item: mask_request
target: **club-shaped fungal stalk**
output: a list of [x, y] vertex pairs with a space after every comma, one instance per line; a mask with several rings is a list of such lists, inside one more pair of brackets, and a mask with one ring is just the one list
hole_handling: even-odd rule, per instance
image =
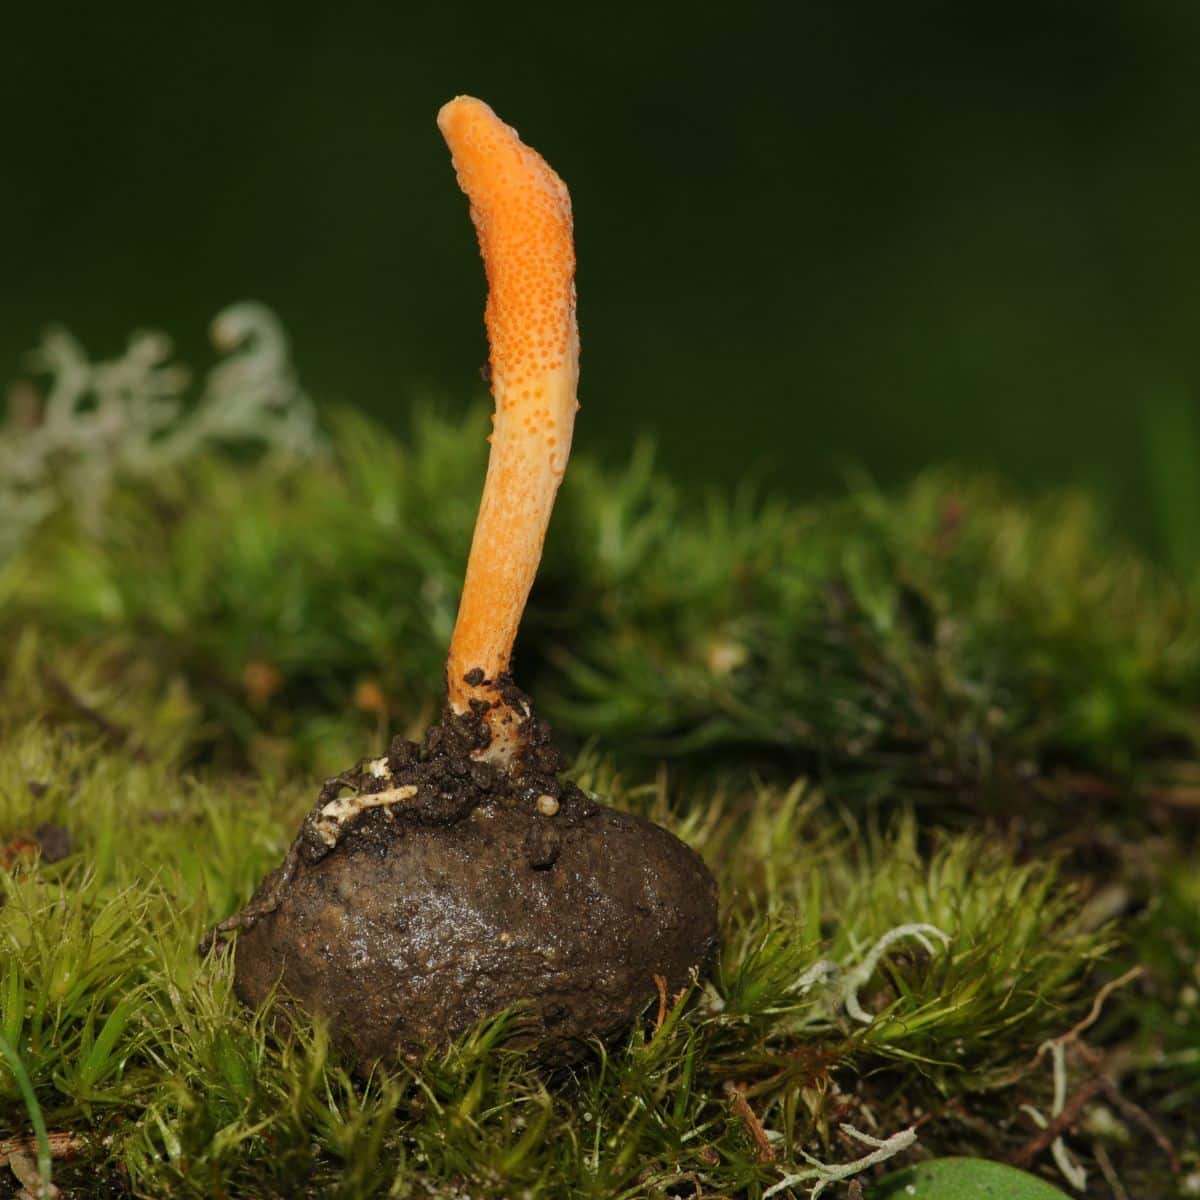
[[579, 343], [575, 312], [575, 260], [569, 191], [553, 169], [485, 104], [463, 95], [442, 106], [437, 123], [449, 147], [460, 186], [468, 198], [489, 285], [485, 317], [490, 349], [490, 377], [495, 406], [488, 467], [447, 664], [448, 699], [453, 712], [468, 713], [474, 701], [485, 701], [492, 740], [483, 757], [508, 763], [521, 745], [521, 730], [528, 713], [514, 711], [496, 684], [508, 671], [516, 634], [538, 566], [554, 500], [568, 458], [577, 403]]

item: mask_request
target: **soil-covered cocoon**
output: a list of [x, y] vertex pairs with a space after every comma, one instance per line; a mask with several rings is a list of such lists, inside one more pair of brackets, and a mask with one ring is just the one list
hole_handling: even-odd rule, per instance
[[514, 1005], [528, 1006], [530, 1035], [548, 1065], [579, 1058], [589, 1040], [623, 1032], [657, 993], [656, 974], [675, 992], [712, 959], [717, 945], [717, 886], [699, 856], [667, 831], [635, 815], [607, 808], [557, 777], [561, 763], [545, 728], [530, 720], [527, 749], [507, 772], [471, 757], [490, 736], [483, 719], [449, 716], [420, 745], [397, 739], [386, 758], [366, 762], [327, 783], [282, 866], [265, 879], [246, 911], [227, 925], [242, 926], [236, 951], [236, 986], [243, 1001], [258, 1006], [277, 985], [284, 1012], [291, 1003], [328, 1020], [334, 1037], [364, 1066], [444, 1042], [482, 1018]]

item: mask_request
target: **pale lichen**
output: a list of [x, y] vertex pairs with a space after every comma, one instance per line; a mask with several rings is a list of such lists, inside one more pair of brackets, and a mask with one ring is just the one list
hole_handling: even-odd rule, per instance
[[799, 1155], [809, 1166], [798, 1171], [790, 1173], [763, 1193], [763, 1200], [767, 1200], [793, 1188], [798, 1184], [810, 1182], [814, 1185], [810, 1193], [810, 1200], [815, 1200], [832, 1184], [851, 1178], [872, 1166], [887, 1160], [911, 1148], [918, 1138], [913, 1128], [902, 1129], [884, 1140], [872, 1137], [843, 1122], [839, 1127], [842, 1132], [872, 1149], [869, 1153], [848, 1163], [840, 1164], [825, 1163], [801, 1150]]
[[85, 528], [98, 528], [112, 487], [122, 479], [148, 477], [175, 466], [213, 444], [248, 444], [267, 455], [284, 458], [309, 458], [321, 445], [312, 404], [296, 378], [285, 334], [275, 315], [258, 303], [244, 302], [225, 309], [212, 324], [211, 339], [223, 357], [209, 372], [194, 403], [187, 402], [192, 374], [173, 359], [173, 346], [167, 335], [152, 331], [135, 332], [121, 357], [93, 362], [73, 335], [58, 327], [48, 330], [29, 360], [35, 380], [21, 381], [10, 389], [4, 422], [0, 426], [0, 557], [16, 548], [35, 527], [63, 505], [70, 505]]

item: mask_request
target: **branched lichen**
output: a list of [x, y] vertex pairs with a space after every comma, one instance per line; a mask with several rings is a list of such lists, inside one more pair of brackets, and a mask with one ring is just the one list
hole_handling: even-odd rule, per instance
[[811, 1155], [803, 1154], [804, 1161], [810, 1165], [806, 1169], [790, 1173], [763, 1193], [763, 1200], [779, 1195], [799, 1184], [814, 1181], [809, 1200], [815, 1200], [832, 1184], [852, 1177], [909, 1149], [918, 1140], [914, 1129], [902, 1130], [885, 1139], [876, 1139], [843, 1122], [840, 1128], [842, 1132], [871, 1148], [870, 1152], [846, 1164], [830, 1164], [821, 1162]]
[[29, 382], [14, 386], [0, 435], [0, 557], [10, 552], [63, 501], [71, 505], [84, 526], [95, 532], [116, 481], [156, 474], [215, 444], [250, 443], [275, 456], [309, 458], [319, 444], [312, 404], [295, 379], [282, 326], [261, 304], [241, 303], [223, 311], [212, 324], [213, 343], [226, 356], [209, 373], [193, 406], [186, 403], [191, 374], [172, 359], [172, 346], [165, 334], [136, 332], [122, 357], [92, 363], [79, 343], [63, 328], [51, 328], [29, 360], [35, 375], [46, 381], [40, 394]]

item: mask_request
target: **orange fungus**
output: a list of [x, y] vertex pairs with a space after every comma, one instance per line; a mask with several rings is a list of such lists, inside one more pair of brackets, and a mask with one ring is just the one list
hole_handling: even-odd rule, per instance
[[575, 263], [570, 196], [554, 170], [483, 102], [465, 95], [448, 102], [438, 114], [438, 125], [450, 149], [460, 185], [468, 197], [488, 281], [485, 317], [490, 348], [490, 375], [495, 407], [489, 464], [447, 667], [448, 698], [455, 711], [467, 711], [473, 698], [489, 701], [496, 757], [505, 757], [505, 730], [513, 721], [493, 683], [508, 670], [518, 627], [538, 565], [553, 503], [568, 458], [576, 408], [579, 346], [575, 310]]

